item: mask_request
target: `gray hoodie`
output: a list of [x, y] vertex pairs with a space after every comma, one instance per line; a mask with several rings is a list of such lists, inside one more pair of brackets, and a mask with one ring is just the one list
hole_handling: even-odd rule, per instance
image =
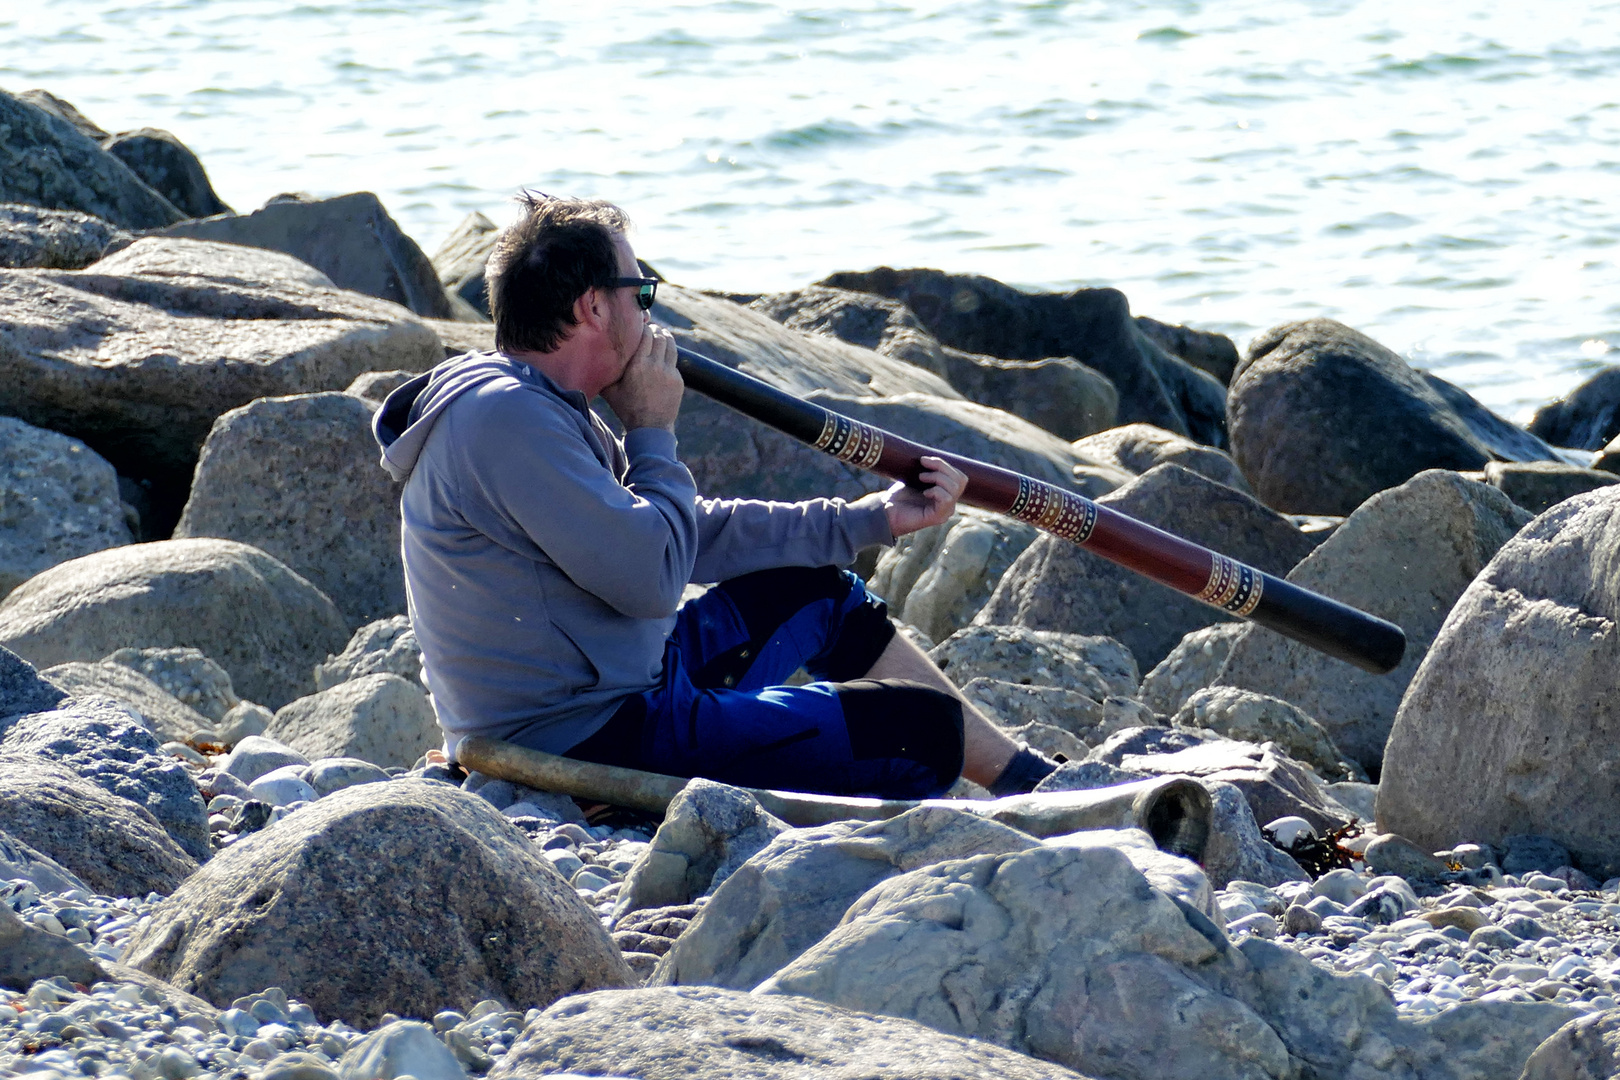
[[598, 731], [626, 696], [652, 688], [661, 676], [665, 643], [685, 586], [779, 566], [847, 565], [862, 547], [894, 542], [882, 508], [855, 510], [840, 499], [787, 503], [699, 498], [690, 472], [677, 460], [675, 437], [661, 428], [634, 428], [620, 441], [590, 409], [583, 393], [561, 389], [540, 371], [494, 352], [451, 359], [392, 392], [373, 421], [385, 470], [402, 482], [403, 558], [411, 623], [423, 651], [423, 671], [451, 757], [460, 738], [476, 733], [560, 753]]

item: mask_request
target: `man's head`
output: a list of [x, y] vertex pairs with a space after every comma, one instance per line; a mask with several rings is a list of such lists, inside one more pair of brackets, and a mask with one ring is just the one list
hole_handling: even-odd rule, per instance
[[616, 278], [638, 274], [625, 235], [631, 221], [623, 211], [607, 201], [554, 198], [525, 192], [519, 199], [522, 208], [518, 219], [500, 233], [486, 267], [486, 286], [496, 329], [496, 345], [501, 351], [554, 352], [578, 322], [575, 305], [590, 289], [602, 290], [605, 297]]

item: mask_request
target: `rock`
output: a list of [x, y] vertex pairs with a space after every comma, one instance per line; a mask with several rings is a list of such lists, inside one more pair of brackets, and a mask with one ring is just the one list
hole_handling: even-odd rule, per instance
[[1366, 847], [1362, 856], [1369, 867], [1375, 874], [1400, 876], [1410, 882], [1433, 883], [1440, 881], [1448, 870], [1446, 864], [1405, 837], [1393, 834], [1379, 834]]
[[113, 467], [82, 442], [8, 417], [0, 417], [0, 595], [55, 564], [133, 541], [129, 518], [118, 492], [118, 479]]
[[0, 90], [0, 126], [4, 126], [8, 135], [0, 149], [0, 202], [29, 204], [52, 209], [79, 211], [128, 229], [144, 229], [164, 226], [182, 219], [185, 215], [145, 183], [119, 159], [103, 150], [95, 141], [57, 114]]
[[1620, 1010], [1610, 1010], [1588, 1014], [1570, 1021], [1539, 1045], [1526, 1062], [1519, 1080], [1609, 1080], [1620, 1075]]
[[196, 648], [166, 648], [118, 649], [105, 658], [104, 662], [123, 665], [142, 674], [165, 692], [213, 722], [222, 723], [230, 711], [240, 704], [228, 673]]
[[217, 537], [252, 545], [275, 557], [323, 591], [355, 626], [403, 612], [406, 604], [400, 550], [398, 488], [377, 465], [377, 447], [370, 428], [374, 407], [346, 392], [327, 392], [258, 400], [225, 413], [216, 420], [201, 451], [189, 497], [174, 538]]
[[1204, 869], [1214, 889], [1226, 888], [1234, 881], [1247, 881], [1270, 887], [1292, 881], [1307, 881], [1311, 878], [1290, 855], [1267, 841], [1259, 826], [1245, 793], [1233, 784], [1217, 780], [1203, 780], [1204, 785], [1210, 792], [1212, 804], [1210, 837], [1205, 850]]
[[1039, 533], [1033, 525], [971, 507], [960, 506], [949, 521], [902, 537], [881, 554], [868, 586], [889, 603], [891, 613], [938, 642], [967, 625], [982, 607], [1004, 572]]
[[844, 822], [783, 832], [731, 874], [663, 958], [648, 985], [705, 984], [744, 990], [753, 988], [833, 930], [850, 905], [874, 885], [897, 874], [944, 860], [978, 854], [1025, 850], [1039, 843], [1020, 831], [947, 807], [920, 807], [889, 820], [871, 823]]
[[367, 372], [360, 374], [345, 388], [344, 393], [354, 395], [380, 408], [388, 394], [414, 377], [418, 373], [400, 370]]
[[1133, 698], [1111, 695], [1099, 702], [1080, 692], [1052, 686], [1029, 685], [977, 677], [960, 686], [962, 694], [998, 725], [1010, 729], [1033, 723], [1058, 729], [1086, 744], [1099, 742], [1118, 731], [1145, 726], [1158, 726], [1158, 718], [1140, 702]]
[[89, 886], [55, 860], [5, 832], [0, 831], [0, 881], [27, 880], [42, 892], [65, 892], [75, 889], [90, 891]]
[[[1620, 776], [1593, 763], [1608, 760], [1620, 717], [1614, 677], [1620, 666], [1620, 488], [1606, 487], [1564, 502], [1540, 517], [1504, 545], [1458, 600], [1400, 706], [1389, 740], [1377, 806], [1379, 829], [1403, 834], [1435, 851], [1465, 841], [1500, 845], [1508, 835], [1535, 831], [1566, 846], [1576, 865], [1602, 881], [1620, 871], [1620, 820], [1606, 809], [1620, 802]], [[1466, 785], [1442, 779], [1467, 775]]]
[[1324, 779], [1364, 781], [1365, 776], [1357, 765], [1344, 760], [1323, 727], [1304, 711], [1278, 698], [1225, 686], [1200, 689], [1185, 701], [1171, 721], [1173, 727], [1209, 730], [1232, 740], [1258, 744], [1275, 741], [1291, 758], [1309, 765]]
[[1406, 632], [1408, 643], [1403, 663], [1388, 675], [1373, 675], [1262, 628], [1252, 627], [1234, 644], [1217, 682], [1284, 699], [1317, 719], [1341, 752], [1377, 778], [1389, 732], [1404, 692], [1457, 598], [1497, 551], [1530, 517], [1494, 489], [1446, 471], [1431, 470], [1369, 500], [1287, 577], [1292, 582], [1393, 622]]
[[1322, 928], [1322, 917], [1305, 907], [1296, 904], [1285, 911], [1281, 927], [1284, 933], [1296, 936], [1307, 936], [1319, 933]]
[[1148, 778], [1147, 774], [1131, 772], [1100, 761], [1071, 761], [1061, 764], [1058, 770], [1050, 774], [1037, 785], [1034, 791], [1043, 792], [1090, 790], [1123, 784]]
[[339, 1016], [363, 1029], [376, 1026], [385, 1012], [428, 1017], [444, 1009], [466, 1010], [483, 999], [540, 1008], [567, 994], [630, 983], [631, 975], [595, 915], [517, 830], [481, 799], [431, 781], [403, 779], [340, 790], [223, 851], [152, 912], [151, 922], [129, 939], [126, 962], [220, 1005], [269, 985], [304, 1000], [324, 1022]]
[[107, 979], [108, 975], [104, 968], [70, 941], [25, 922], [5, 904], [0, 904], [0, 987], [26, 992], [37, 980], [61, 976], [71, 982], [86, 985]]
[[1461, 390], [1407, 366], [1401, 358], [1372, 339], [1331, 319], [1315, 319], [1279, 325], [1255, 338], [1230, 384], [1228, 406], [1233, 457], [1262, 503], [1288, 513], [1348, 515], [1375, 493], [1398, 486], [1427, 469], [1480, 470], [1490, 460], [1557, 460], [1557, 455], [1544, 443], [1485, 410]]
[[994, 280], [976, 275], [953, 275], [934, 270], [895, 270], [885, 267], [866, 272], [834, 274], [818, 284], [879, 294], [904, 303], [941, 344], [969, 352], [1013, 360], [1037, 360], [1048, 357], [1070, 357], [1108, 377], [1118, 392], [1120, 422], [1147, 422], [1210, 445], [1225, 445], [1224, 403], [1220, 382], [1160, 349], [1132, 320], [1125, 295], [1114, 289], [1082, 289], [1067, 293], [1026, 294]]
[[1539, 409], [1529, 424], [1529, 431], [1554, 445], [1590, 450], [1599, 450], [1620, 435], [1620, 366], [1609, 365], [1587, 380], [1566, 396]]
[[1109, 638], [1008, 626], [974, 625], [957, 632], [928, 652], [929, 658], [959, 686], [981, 677], [1022, 684], [1049, 686], [1075, 691], [1099, 702], [1112, 695], [1135, 696], [1139, 670], [1128, 648]]
[[14, 344], [0, 359], [0, 409], [27, 422], [82, 439], [128, 477], [151, 479], [178, 508], [205, 437], [217, 416], [257, 398], [343, 388], [364, 370], [431, 367], [442, 355], [436, 334], [398, 307], [336, 288], [315, 269], [279, 253], [180, 239], [147, 237], [84, 270], [0, 270], [0, 303], [5, 306]]
[[197, 868], [197, 863], [178, 846], [146, 808], [109, 793], [61, 765], [36, 756], [0, 755], [0, 830], [44, 854], [87, 883], [94, 892], [112, 896], [141, 897], [151, 892], [170, 893]]
[[229, 710], [217, 731], [220, 743], [228, 747], [234, 747], [246, 738], [263, 735], [273, 721], [274, 715], [270, 710], [253, 702], [243, 701]]
[[442, 743], [443, 737], [428, 698], [419, 685], [387, 672], [365, 676], [297, 700], [279, 710], [267, 733], [309, 757], [354, 757], [381, 766], [410, 767], [426, 751]]
[[249, 784], [251, 798], [272, 807], [290, 806], [296, 803], [311, 802], [319, 797], [315, 789], [302, 778], [308, 767], [294, 764], [275, 769]]
[[1533, 834], [1508, 835], [1500, 844], [1506, 849], [1501, 868], [1507, 873], [1519, 875], [1535, 872], [1549, 873], [1570, 863], [1571, 853], [1563, 844], [1549, 836]]
[[308, 782], [318, 797], [323, 797], [335, 791], [362, 784], [386, 781], [390, 778], [383, 769], [372, 763], [355, 758], [331, 757], [315, 761], [308, 769]]
[[102, 148], [123, 162], [150, 187], [190, 218], [233, 213], [213, 190], [202, 165], [194, 153], [170, 132], [152, 127], [117, 133], [102, 141]]
[[420, 1080], [465, 1080], [466, 1070], [428, 1024], [412, 1021], [396, 1020], [366, 1035], [354, 1043], [343, 1056], [340, 1066], [341, 1080], [389, 1080], [408, 1075]]
[[407, 616], [399, 615], [368, 624], [358, 629], [339, 655], [328, 657], [314, 669], [316, 691], [324, 691], [349, 680], [380, 673], [392, 673], [413, 682], [419, 682], [421, 671], [421, 651]]
[[1146, 316], [1136, 316], [1135, 321], [1138, 328], [1165, 352], [1210, 374], [1224, 385], [1229, 383], [1240, 358], [1235, 344], [1225, 335], [1207, 331], [1201, 331], [1184, 326], [1164, 323]]
[[744, 790], [698, 777], [688, 782], [671, 802], [652, 841], [626, 877], [615, 911], [616, 919], [638, 909], [686, 904], [718, 887], [735, 869], [775, 838], [788, 826], [762, 809], [756, 800]]
[[160, 742], [136, 717], [109, 698], [85, 697], [65, 701], [55, 710], [24, 715], [0, 723], [0, 753], [33, 757], [59, 763], [77, 775], [149, 812], [185, 852], [200, 861], [210, 856], [207, 813], [197, 788], [183, 764], [162, 751]]
[[1604, 448], [1592, 462], [1592, 469], [1607, 471], [1613, 473], [1620, 474], [1620, 437], [1617, 437]]
[[1377, 791], [1376, 785], [1351, 781], [1344, 781], [1322, 785], [1324, 791], [1332, 799], [1352, 812], [1360, 821], [1369, 823], [1374, 820], [1374, 808]]
[[110, 137], [110, 133], [93, 122], [69, 102], [43, 89], [31, 89], [15, 95], [19, 100], [33, 105], [65, 121], [77, 131], [98, 144], [103, 140]]
[[[479, 323], [455, 320], [423, 319], [424, 323], [434, 330], [440, 340], [443, 357], [449, 359], [471, 352], [489, 352], [495, 349], [493, 323]], [[459, 297], [452, 296], [452, 303], [460, 303]]]
[[[1019, 724], [1001, 723], [998, 717], [991, 716], [992, 721], [997, 723], [1013, 742], [1034, 749], [1059, 762], [1083, 759], [1090, 749], [1089, 744], [1062, 727], [1031, 720]], [[977, 699], [970, 698], [975, 704]]]
[[441, 283], [447, 291], [463, 300], [486, 318], [491, 317], [484, 274], [488, 257], [493, 250], [499, 227], [482, 213], [473, 210], [454, 228], [434, 254], [431, 261]]
[[76, 697], [98, 695], [113, 700], [135, 714], [160, 742], [186, 742], [197, 732], [210, 726], [207, 719], [166, 692], [142, 674], [118, 663], [73, 661], [46, 669], [42, 675]]
[[114, 242], [129, 239], [129, 233], [92, 215], [65, 210], [53, 210], [16, 203], [0, 203], [0, 267], [78, 270], [97, 261]]
[[271, 772], [289, 765], [307, 766], [311, 764], [304, 755], [273, 738], [261, 736], [251, 736], [242, 739], [220, 764], [220, 770], [245, 784], [250, 784]]
[[1517, 505], [1534, 514], [1539, 514], [1570, 497], [1601, 487], [1620, 483], [1620, 477], [1609, 472], [1550, 461], [1526, 462], [1492, 462], [1485, 464], [1484, 472], [1487, 482], [1501, 490]]
[[1079, 1075], [976, 1040], [951, 1037], [909, 1021], [859, 1013], [793, 997], [760, 997], [705, 986], [598, 992], [561, 1001], [527, 1026], [521, 1038], [489, 1074], [490, 1080], [567, 1080], [576, 1076], [636, 1077], [640, 1080], [819, 1080], [880, 1076], [894, 1080], [955, 1080], [967, 1077], [993, 1077], [1014, 1080], [1083, 1080]]
[[1043, 841], [1047, 846], [1088, 848], [1107, 847], [1121, 851], [1143, 875], [1151, 886], [1213, 920], [1218, 912], [1210, 882], [1202, 868], [1190, 859], [1159, 849], [1148, 832], [1138, 828], [1090, 829], [1048, 838]]
[[791, 292], [759, 297], [748, 305], [795, 330], [823, 334], [912, 363], [938, 375], [969, 400], [1013, 413], [1063, 438], [1076, 439], [1113, 426], [1118, 416], [1118, 394], [1109, 378], [1067, 356], [1010, 360], [965, 352], [941, 345], [902, 303], [872, 294], [816, 285]]
[[[975, 621], [1112, 636], [1127, 646], [1141, 664], [1157, 665], [1188, 632], [1232, 618], [1226, 614], [1053, 536], [1042, 536], [1030, 545], [1006, 573]], [[1169, 531], [1272, 574], [1283, 576], [1317, 545], [1291, 522], [1248, 496], [1174, 464], [1164, 464], [1097, 501], [1103, 505]]]
[[1249, 628], [1246, 623], [1228, 621], [1188, 633], [1163, 660], [1143, 677], [1140, 694], [1142, 701], [1155, 712], [1172, 717], [1194, 693], [1214, 683], [1230, 652], [1232, 644]]
[[1227, 453], [1147, 423], [1133, 423], [1103, 431], [1075, 441], [1075, 449], [1088, 458], [1115, 465], [1133, 474], [1142, 475], [1165, 463], [1179, 465], [1218, 483], [1249, 494], [1249, 484]]
[[0, 647], [0, 719], [20, 714], [45, 711], [56, 707], [67, 695], [62, 689], [40, 677], [34, 666], [6, 648]]
[[201, 220], [184, 222], [164, 230], [163, 235], [237, 244], [284, 252], [325, 273], [338, 287], [393, 302], [425, 317], [452, 319], [454, 310], [430, 260], [395, 222], [372, 192], [358, 192], [320, 200], [300, 193], [275, 196], [260, 209], [244, 216], [225, 214]]
[[279, 708], [308, 687], [312, 665], [347, 641], [348, 628], [337, 608], [317, 588], [272, 557], [245, 544], [215, 538], [165, 541], [115, 548], [62, 563], [29, 580], [0, 602], [0, 643], [37, 664], [49, 666], [73, 660], [96, 660], [122, 647], [196, 647], [230, 673], [233, 684], [246, 697]]
[[1459, 906], [1419, 913], [1418, 917], [1437, 929], [1448, 927], [1455, 927], [1467, 934], [1489, 924], [1489, 918], [1476, 908]]

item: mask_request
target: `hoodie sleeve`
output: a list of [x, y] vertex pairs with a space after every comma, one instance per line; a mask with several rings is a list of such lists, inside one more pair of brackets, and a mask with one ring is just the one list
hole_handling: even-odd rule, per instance
[[862, 548], [895, 542], [882, 507], [854, 507], [840, 499], [818, 499], [795, 503], [718, 499], [697, 501], [698, 551], [692, 581], [714, 582], [762, 569], [790, 566], [848, 566]]
[[481, 497], [470, 504], [498, 516], [540, 548], [571, 580], [624, 615], [634, 618], [664, 618], [674, 613], [692, 570], [698, 546], [695, 485], [689, 471], [675, 457], [675, 436], [660, 429], [635, 429], [624, 440], [630, 467], [622, 485], [601, 462], [565, 405], [531, 393], [496, 393], [466, 422], [456, 423], [458, 440], [465, 448], [460, 479]]

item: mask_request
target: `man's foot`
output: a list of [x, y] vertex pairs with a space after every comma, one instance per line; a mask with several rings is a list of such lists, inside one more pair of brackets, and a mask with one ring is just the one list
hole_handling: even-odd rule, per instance
[[988, 786], [988, 790], [997, 797], [1027, 793], [1058, 768], [1058, 762], [1025, 745], [1020, 747], [997, 778]]

